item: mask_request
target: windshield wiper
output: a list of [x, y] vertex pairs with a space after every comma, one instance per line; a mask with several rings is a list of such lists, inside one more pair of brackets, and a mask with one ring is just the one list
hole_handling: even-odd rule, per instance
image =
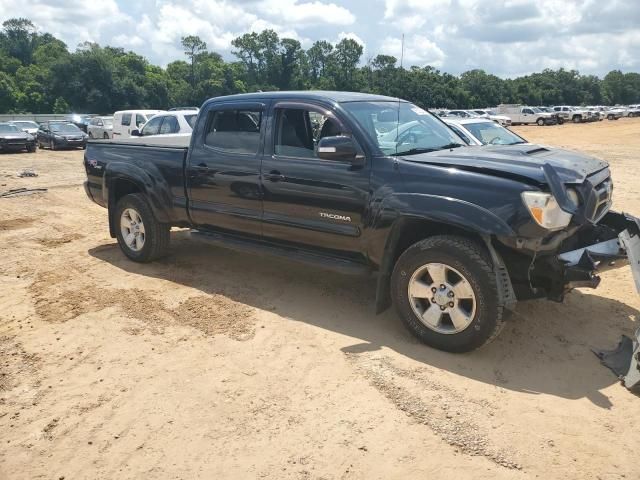
[[433, 150], [440, 150], [451, 149], [460, 147], [464, 146], [463, 144], [455, 143], [449, 143], [451, 144], [444, 145]]
[[415, 155], [414, 154], [426, 153], [433, 152], [439, 150], [439, 148], [414, 148], [404, 151], [400, 151], [393, 153], [389, 154], [392, 156]]

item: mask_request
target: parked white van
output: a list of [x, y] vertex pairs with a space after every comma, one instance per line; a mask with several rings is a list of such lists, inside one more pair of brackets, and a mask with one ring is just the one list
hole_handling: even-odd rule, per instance
[[123, 139], [131, 137], [131, 131], [136, 130], [140, 130], [142, 127], [150, 118], [159, 113], [164, 113], [164, 110], [126, 110], [122, 111], [118, 111], [114, 113], [113, 123], [112, 138], [115, 140]]

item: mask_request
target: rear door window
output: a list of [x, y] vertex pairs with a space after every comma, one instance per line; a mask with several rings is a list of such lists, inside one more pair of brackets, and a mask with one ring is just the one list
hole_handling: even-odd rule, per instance
[[130, 126], [132, 114], [130, 113], [123, 113], [122, 116], [121, 124], [124, 126]]
[[177, 120], [175, 116], [169, 115], [170, 116], [165, 116], [161, 126], [159, 130], [159, 134], [168, 134], [177, 133], [179, 130], [179, 125]]
[[235, 109], [233, 110], [221, 110], [213, 111], [209, 114], [208, 125], [206, 130], [204, 143], [208, 146], [226, 151], [243, 154], [256, 154], [259, 150], [262, 115], [262, 111], [252, 110]]

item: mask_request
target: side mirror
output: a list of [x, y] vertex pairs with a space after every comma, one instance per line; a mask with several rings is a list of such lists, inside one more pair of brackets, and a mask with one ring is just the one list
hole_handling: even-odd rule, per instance
[[133, 136], [137, 137], [142, 136], [140, 130], [136, 129], [135, 129], [130, 132], [131, 137], [132, 136]]
[[364, 157], [359, 155], [352, 137], [342, 136], [323, 137], [318, 143], [317, 152], [318, 157], [325, 160], [348, 162], [354, 165], [360, 165], [364, 163]]

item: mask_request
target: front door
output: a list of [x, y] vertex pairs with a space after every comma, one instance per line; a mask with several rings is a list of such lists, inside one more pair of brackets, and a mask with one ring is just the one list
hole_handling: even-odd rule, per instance
[[198, 123], [197, 131], [193, 132], [194, 142], [192, 142], [187, 175], [190, 201], [190, 216], [197, 228], [247, 233], [255, 235], [261, 235], [262, 200], [260, 186], [260, 170], [264, 124], [263, 120], [266, 104], [251, 102], [233, 102], [235, 103], [214, 104], [204, 113], [206, 120]]
[[349, 133], [343, 122], [328, 108], [310, 104], [294, 102], [280, 102], [274, 104], [270, 117], [271, 128], [269, 138], [265, 139], [265, 153], [262, 164], [263, 210], [263, 236], [270, 238], [343, 252], [354, 253], [361, 251], [361, 236], [363, 225], [364, 210], [368, 202], [370, 166], [369, 160], [362, 166], [354, 166], [349, 162], [322, 160], [316, 154], [319, 138]]

